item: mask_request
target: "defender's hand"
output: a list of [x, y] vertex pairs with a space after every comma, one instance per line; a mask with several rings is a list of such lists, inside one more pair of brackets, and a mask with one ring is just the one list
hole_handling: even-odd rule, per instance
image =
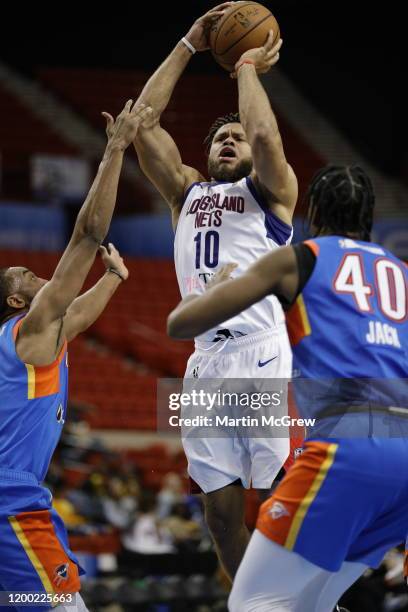
[[230, 74], [232, 78], [237, 78], [237, 71], [242, 63], [246, 60], [250, 61], [254, 64], [257, 74], [262, 74], [268, 72], [272, 66], [273, 66], [279, 61], [279, 51], [283, 42], [281, 38], [276, 44], [273, 44], [273, 31], [270, 29], [267, 40], [264, 46], [246, 51], [237, 62], [235, 66], [235, 71]]
[[116, 147], [122, 150], [126, 149], [135, 138], [140, 125], [150, 117], [153, 112], [151, 107], [141, 104], [135, 105], [132, 109], [133, 100], [128, 100], [124, 108], [115, 121], [109, 113], [103, 112], [102, 113], [106, 120], [106, 132], [108, 139], [108, 145], [114, 148]]
[[236, 269], [238, 265], [237, 263], [229, 263], [222, 267], [211, 279], [207, 284], [206, 282], [205, 289], [207, 290], [221, 283], [231, 279], [231, 275], [234, 269]]
[[195, 49], [199, 52], [209, 49], [208, 36], [211, 28], [218, 19], [224, 15], [226, 9], [230, 7], [234, 2], [225, 2], [219, 5], [218, 5], [210, 10], [201, 17], [197, 19], [186, 35], [187, 39]]
[[129, 272], [120, 254], [113, 244], [109, 243], [107, 248], [103, 246], [99, 246], [99, 251], [106, 269], [112, 268], [117, 271], [124, 280], [128, 280]]
[[140, 125], [139, 129], [145, 130], [151, 129], [160, 123], [160, 116], [156, 113], [152, 107], [146, 107], [146, 111], [143, 115]]

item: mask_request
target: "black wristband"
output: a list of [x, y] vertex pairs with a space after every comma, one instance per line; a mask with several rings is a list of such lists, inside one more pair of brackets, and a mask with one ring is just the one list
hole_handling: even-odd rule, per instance
[[109, 272], [117, 275], [121, 280], [121, 281], [125, 281], [125, 278], [115, 269], [111, 267], [107, 269], [107, 272]]

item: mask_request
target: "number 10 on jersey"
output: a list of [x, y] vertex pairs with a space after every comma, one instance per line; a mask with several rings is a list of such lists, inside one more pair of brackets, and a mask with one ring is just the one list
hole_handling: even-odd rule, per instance
[[[198, 232], [194, 239], [196, 245], [195, 256], [195, 266], [198, 270], [203, 264], [208, 268], [213, 268], [217, 267], [219, 259], [219, 233], [216, 231], [207, 231], [204, 236], [202, 232]], [[204, 261], [202, 263], [202, 256]]]

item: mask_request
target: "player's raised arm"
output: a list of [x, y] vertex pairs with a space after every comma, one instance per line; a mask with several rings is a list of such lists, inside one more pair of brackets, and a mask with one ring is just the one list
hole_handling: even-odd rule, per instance
[[135, 145], [141, 169], [169, 205], [172, 215], [174, 229], [177, 224], [179, 212], [184, 199], [185, 192], [192, 183], [204, 180], [201, 174], [195, 169], [183, 164], [179, 149], [170, 134], [161, 127], [157, 117], [149, 117], [139, 131], [140, 135]]
[[222, 269], [209, 284], [209, 289], [201, 296], [193, 294], [186, 297], [169, 315], [167, 325], [168, 334], [172, 337], [180, 339], [193, 338], [216, 326], [241, 312], [253, 304], [259, 301], [269, 294], [275, 293], [291, 301], [296, 294], [299, 282], [298, 269], [296, 256], [293, 248], [288, 246], [279, 249], [265, 256], [248, 269], [246, 273], [236, 279], [226, 280], [235, 267], [232, 263]]
[[99, 250], [106, 272], [96, 284], [84, 294], [76, 298], [67, 310], [64, 320], [64, 326], [66, 338], [69, 343], [72, 340], [79, 334], [87, 329], [97, 320], [116, 291], [122, 282], [126, 281], [129, 275], [128, 270], [120, 254], [113, 244], [109, 243], [108, 247], [100, 246]]
[[167, 202], [172, 212], [173, 224], [177, 223], [178, 211], [183, 201], [185, 191], [194, 182], [204, 180], [198, 171], [183, 164], [181, 156], [176, 144], [169, 134], [160, 125], [160, 116], [167, 106], [176, 85], [179, 79], [194, 53], [208, 49], [208, 34], [212, 24], [223, 15], [225, 10], [232, 2], [227, 2], [213, 8], [195, 22], [188, 32], [147, 82], [138, 100], [152, 107], [155, 115], [145, 125], [145, 129], [141, 129], [135, 139], [134, 144], [142, 170]]
[[68, 308], [80, 291], [100, 245], [108, 232], [116, 200], [117, 188], [125, 149], [133, 140], [145, 112], [144, 107], [133, 107], [130, 99], [115, 121], [106, 112], [108, 141], [97, 175], [77, 218], [72, 237], [50, 281], [45, 284], [35, 297], [21, 326], [17, 342], [17, 350], [21, 359], [34, 365], [46, 365], [54, 360], [65, 340], [64, 316]]
[[201, 52], [208, 49], [208, 35], [211, 27], [224, 13], [225, 9], [230, 6], [233, 2], [226, 2], [212, 8], [202, 16], [196, 20], [186, 35], [178, 42], [176, 46], [166, 59], [148, 80], [139, 97], [136, 103], [143, 103], [154, 108], [159, 118], [167, 106], [176, 85], [184, 70], [195, 52]]
[[279, 60], [279, 51], [282, 44], [280, 39], [277, 44], [273, 45], [273, 33], [270, 32], [267, 41], [263, 47], [250, 50], [244, 53], [236, 65], [234, 75], [238, 79], [240, 119], [252, 149], [255, 174], [254, 178], [257, 188], [261, 190], [273, 211], [287, 223], [291, 223], [292, 215], [296, 204], [298, 192], [296, 176], [286, 159], [276, 118], [272, 109], [267, 95], [257, 75], [266, 72]]

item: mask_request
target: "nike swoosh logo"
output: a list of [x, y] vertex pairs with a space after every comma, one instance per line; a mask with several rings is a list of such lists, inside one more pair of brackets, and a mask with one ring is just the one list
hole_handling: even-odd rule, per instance
[[259, 367], [263, 367], [278, 357], [276, 356], [266, 361], [262, 362], [259, 359], [258, 364]]

